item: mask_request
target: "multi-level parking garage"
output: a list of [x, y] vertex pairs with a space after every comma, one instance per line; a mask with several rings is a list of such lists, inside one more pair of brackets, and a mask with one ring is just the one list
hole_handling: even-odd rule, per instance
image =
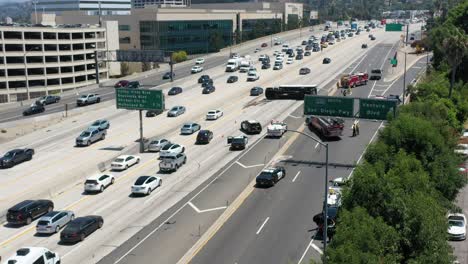
[[[96, 68], [95, 51], [103, 51], [110, 48], [108, 43], [117, 43], [118, 35], [114, 40], [112, 34], [107, 34], [109, 27], [117, 26], [111, 22], [107, 22], [102, 27], [96, 26], [84, 26], [80, 25], [54, 26], [0, 25], [0, 103], [19, 101], [42, 96], [46, 94], [60, 92], [91, 84], [96, 82]], [[106, 62], [99, 62], [99, 78], [108, 78], [109, 74], [113, 74]], [[119, 47], [110, 47], [115, 50]]]

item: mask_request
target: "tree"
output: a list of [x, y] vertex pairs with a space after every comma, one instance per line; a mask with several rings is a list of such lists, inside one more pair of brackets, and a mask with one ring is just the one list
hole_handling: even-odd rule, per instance
[[444, 50], [445, 55], [448, 62], [451, 67], [451, 80], [450, 85], [449, 98], [451, 98], [454, 84], [457, 67], [459, 66], [463, 59], [468, 53], [468, 38], [465, 33], [458, 28], [454, 27], [453, 26], [452, 33], [448, 38], [444, 39], [442, 43]]
[[172, 59], [174, 63], [177, 63], [187, 60], [187, 56], [188, 58], [186, 51], [177, 51], [172, 54]]
[[225, 46], [224, 41], [223, 37], [222, 39], [222, 34], [218, 31], [214, 31], [214, 32], [210, 34], [209, 39], [209, 51], [218, 51]]
[[142, 65], [142, 72], [148, 71], [152, 69], [152, 63], [150, 62], [143, 62]]
[[399, 251], [399, 245], [400, 239], [399, 235], [395, 229], [384, 222], [380, 217], [374, 218], [368, 214], [364, 208], [360, 207], [356, 207], [350, 211], [346, 210], [340, 212], [340, 216], [339, 223], [336, 234], [330, 245], [328, 256], [330, 263], [348, 263], [352, 264], [367, 263], [399, 263], [402, 257]]

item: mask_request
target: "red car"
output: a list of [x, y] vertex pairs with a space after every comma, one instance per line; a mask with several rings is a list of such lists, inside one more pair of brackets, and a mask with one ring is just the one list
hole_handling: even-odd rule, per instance
[[128, 85], [129, 81], [125, 80], [121, 80], [117, 82], [114, 86], [114, 88], [119, 88], [126, 87]]
[[261, 45], [262, 49], [263, 47], [267, 47], [269, 45], [266, 43], [262, 43]]

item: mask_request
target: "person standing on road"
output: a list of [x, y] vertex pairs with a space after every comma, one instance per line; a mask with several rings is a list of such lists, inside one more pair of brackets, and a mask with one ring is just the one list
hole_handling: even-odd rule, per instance
[[352, 126], [352, 137], [355, 137], [356, 135], [356, 126], [355, 121]]

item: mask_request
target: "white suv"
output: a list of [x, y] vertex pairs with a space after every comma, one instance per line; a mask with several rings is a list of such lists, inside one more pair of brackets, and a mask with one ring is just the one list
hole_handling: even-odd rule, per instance
[[93, 176], [87, 179], [84, 184], [84, 191], [87, 192], [103, 192], [105, 188], [106, 188], [111, 185], [115, 182], [115, 178], [113, 175], [109, 174], [105, 174], [103, 175], [99, 175]]

